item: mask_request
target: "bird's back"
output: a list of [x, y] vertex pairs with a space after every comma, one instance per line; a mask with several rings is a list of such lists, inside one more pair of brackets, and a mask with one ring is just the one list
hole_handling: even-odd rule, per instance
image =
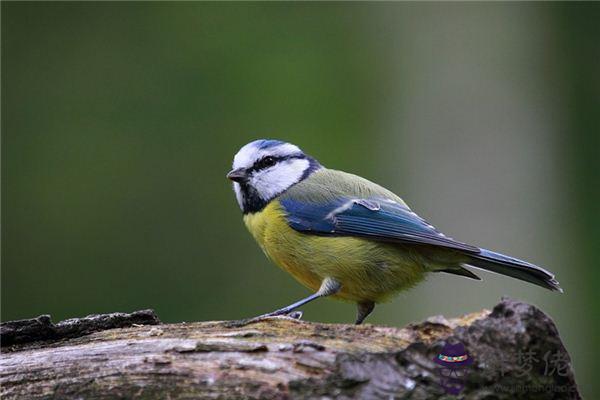
[[389, 190], [377, 184], [359, 176], [341, 171], [323, 168], [314, 173], [308, 178], [294, 185], [281, 195], [281, 199], [290, 198], [300, 201], [325, 204], [332, 201], [347, 197], [354, 198], [370, 198], [375, 197], [388, 199], [407, 207], [403, 200], [398, 196]]

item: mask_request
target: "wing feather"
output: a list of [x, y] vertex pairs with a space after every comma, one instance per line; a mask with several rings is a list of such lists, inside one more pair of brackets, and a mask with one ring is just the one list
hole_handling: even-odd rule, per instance
[[285, 197], [280, 200], [286, 212], [289, 225], [294, 229], [301, 232], [323, 235], [363, 237], [379, 241], [416, 244], [425, 244], [455, 249], [476, 254], [480, 249], [454, 240], [444, 235], [404, 205], [385, 198], [338, 198], [337, 200], [319, 204]]

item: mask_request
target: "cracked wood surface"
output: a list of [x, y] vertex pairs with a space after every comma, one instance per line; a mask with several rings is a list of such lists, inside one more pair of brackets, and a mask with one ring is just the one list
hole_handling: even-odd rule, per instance
[[[436, 317], [402, 328], [313, 323], [279, 317], [232, 329], [227, 322], [207, 322], [172, 324], [161, 324], [150, 310], [125, 315], [119, 313], [68, 320], [54, 325], [46, 318], [2, 323], [2, 353], [0, 357], [0, 392], [3, 399], [32, 398], [99, 399], [116, 398], [224, 399], [239, 398], [261, 399], [316, 398], [375, 399], [403, 398], [418, 399], [454, 398], [441, 388], [437, 365], [432, 361], [446, 342], [462, 342], [475, 362], [470, 367], [461, 396], [468, 399], [548, 399], [579, 398], [569, 357], [550, 318], [534, 306], [504, 298], [491, 312], [486, 310], [452, 319]], [[563, 364], [551, 371], [539, 360], [546, 354], [564, 354]], [[519, 360], [525, 350], [537, 355], [537, 361], [525, 372]], [[513, 361], [499, 364], [498, 359]]]

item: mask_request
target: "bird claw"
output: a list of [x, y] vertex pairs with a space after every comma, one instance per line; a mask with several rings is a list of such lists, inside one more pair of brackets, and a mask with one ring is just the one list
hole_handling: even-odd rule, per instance
[[303, 312], [299, 310], [295, 310], [285, 314], [266, 314], [251, 318], [241, 319], [242, 320], [228, 321], [223, 325], [227, 328], [239, 328], [251, 324], [267, 320], [271, 318], [286, 318], [298, 321], [300, 321], [303, 315]]
[[284, 315], [288, 317], [297, 320], [301, 320], [303, 315], [303, 312], [299, 310], [295, 310], [297, 311], [293, 311], [286, 315]]

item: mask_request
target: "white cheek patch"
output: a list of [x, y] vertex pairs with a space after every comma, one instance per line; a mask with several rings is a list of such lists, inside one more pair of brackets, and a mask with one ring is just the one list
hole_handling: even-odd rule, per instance
[[255, 173], [250, 182], [252, 186], [256, 189], [262, 199], [269, 200], [280, 194], [293, 185], [299, 182], [305, 172], [310, 166], [310, 162], [306, 159], [291, 159], [279, 163], [272, 167]]

